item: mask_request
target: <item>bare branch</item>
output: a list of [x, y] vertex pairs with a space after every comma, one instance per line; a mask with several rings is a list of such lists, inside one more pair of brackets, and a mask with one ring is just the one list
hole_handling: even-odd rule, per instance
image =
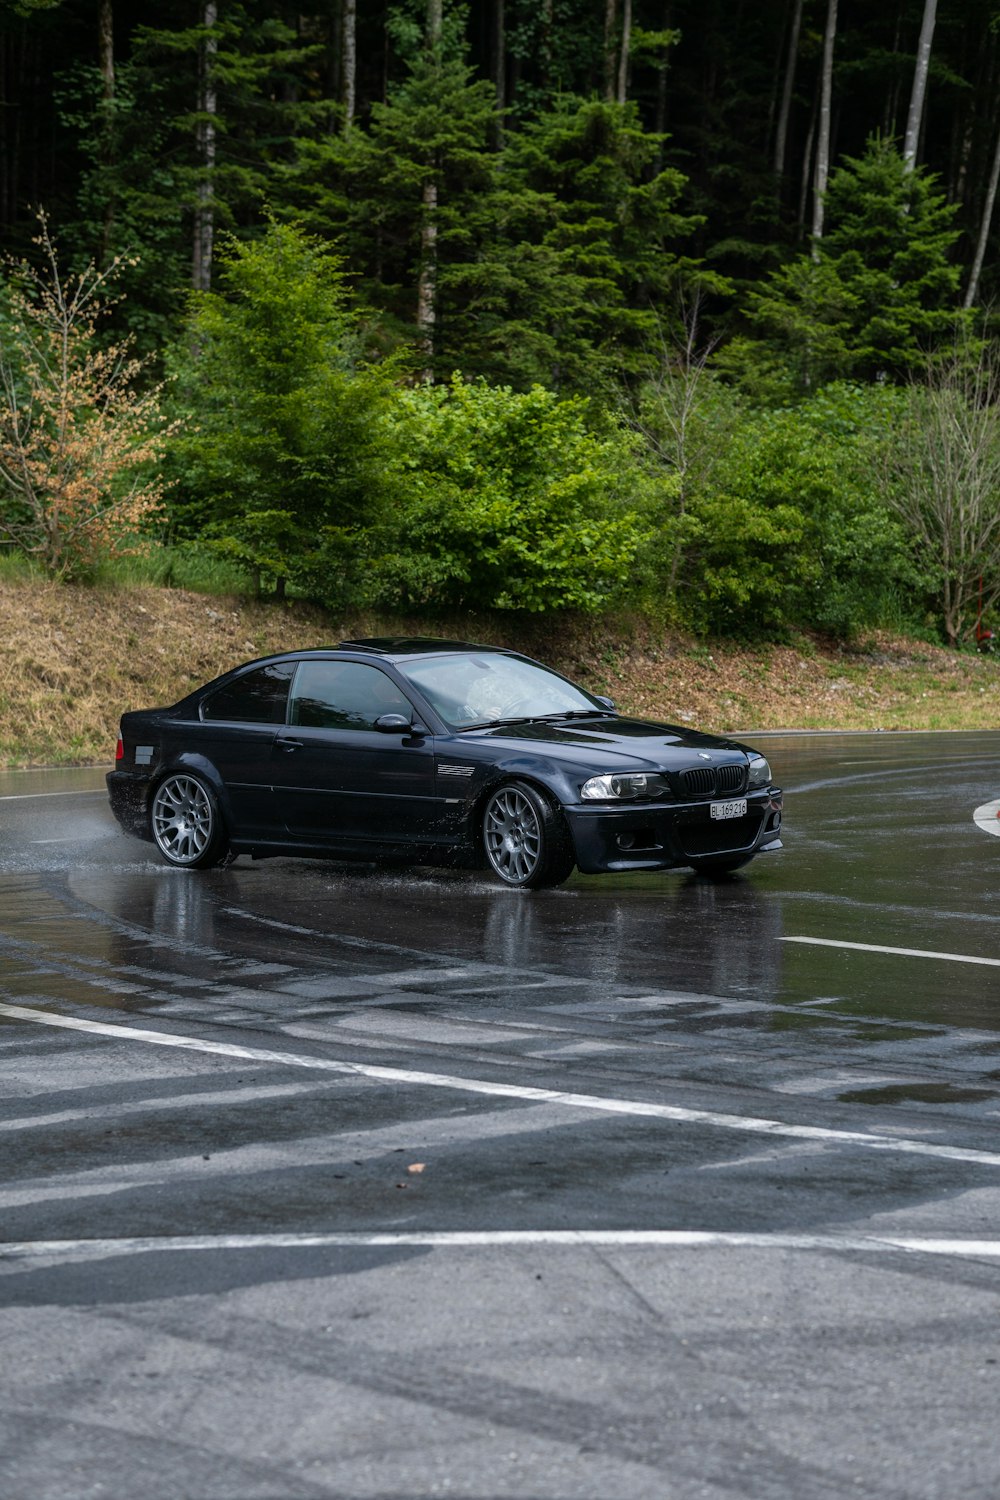
[[907, 414], [889, 441], [883, 482], [888, 501], [906, 523], [924, 565], [939, 581], [941, 618], [948, 641], [954, 645], [970, 631], [982, 577], [984, 605], [1000, 598], [1000, 355], [995, 345], [963, 336], [946, 362], [929, 365], [923, 384], [911, 389]]
[[114, 299], [110, 289], [121, 260], [99, 273], [92, 264], [78, 277], [63, 278], [45, 214], [40, 214], [38, 242], [44, 254], [41, 270], [19, 262], [11, 296], [11, 338], [0, 353], [0, 489], [9, 497], [0, 517], [0, 535], [41, 560], [51, 577], [80, 576], [101, 557], [133, 548], [144, 523], [159, 510], [158, 462], [167, 433], [159, 419], [159, 389], [141, 392], [137, 386], [144, 367], [124, 340], [102, 348], [96, 341], [97, 320]]

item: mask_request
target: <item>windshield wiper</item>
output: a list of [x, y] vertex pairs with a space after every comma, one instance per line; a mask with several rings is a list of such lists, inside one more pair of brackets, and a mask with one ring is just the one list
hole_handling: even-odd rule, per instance
[[544, 716], [550, 719], [569, 719], [599, 716], [604, 717], [611, 715], [614, 711], [606, 709], [595, 708], [584, 710], [570, 710]]
[[503, 717], [475, 722], [457, 727], [457, 732], [466, 732], [486, 728], [511, 726], [537, 722], [540, 716], [533, 716], [509, 717]]
[[513, 717], [503, 717], [480, 721], [460, 726], [458, 732], [488, 728], [502, 727], [545, 722], [550, 723], [568, 719], [597, 716], [604, 717], [611, 711], [600, 709], [590, 709], [586, 710], [568, 710]]

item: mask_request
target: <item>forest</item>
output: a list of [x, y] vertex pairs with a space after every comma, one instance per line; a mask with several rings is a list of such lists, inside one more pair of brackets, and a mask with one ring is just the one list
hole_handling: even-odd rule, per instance
[[1, 0], [0, 26], [0, 566], [86, 583], [130, 566], [168, 584], [210, 575], [267, 596], [394, 612], [632, 610], [689, 632], [774, 639], [807, 630], [847, 639], [878, 625], [972, 647], [1000, 596], [1000, 211], [1000, 0], [411, 0], [156, 0]]

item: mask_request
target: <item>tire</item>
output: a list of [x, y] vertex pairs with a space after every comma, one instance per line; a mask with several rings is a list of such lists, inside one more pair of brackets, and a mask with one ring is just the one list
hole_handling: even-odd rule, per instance
[[691, 862], [691, 866], [697, 874], [703, 875], [713, 880], [722, 879], [748, 864], [754, 856], [750, 854], [710, 857], [701, 858]]
[[504, 784], [493, 792], [485, 805], [482, 823], [482, 843], [488, 865], [504, 884], [520, 889], [534, 889], [560, 885], [574, 869], [575, 859], [568, 831], [561, 815], [543, 795], [527, 782], [513, 781]]
[[225, 863], [229, 855], [226, 833], [215, 795], [200, 778], [189, 773], [174, 773], [166, 777], [156, 788], [150, 807], [150, 829], [153, 841], [168, 864], [182, 868], [201, 869]]

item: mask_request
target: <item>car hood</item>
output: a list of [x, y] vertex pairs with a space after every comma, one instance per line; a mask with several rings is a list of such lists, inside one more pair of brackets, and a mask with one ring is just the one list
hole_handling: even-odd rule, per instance
[[532, 745], [544, 750], [545, 754], [588, 765], [605, 764], [610, 768], [636, 764], [667, 769], [697, 764], [700, 758], [723, 761], [757, 753], [738, 741], [672, 725], [610, 715], [604, 719], [529, 722], [521, 725], [501, 726], [465, 734], [460, 738], [526, 750]]

